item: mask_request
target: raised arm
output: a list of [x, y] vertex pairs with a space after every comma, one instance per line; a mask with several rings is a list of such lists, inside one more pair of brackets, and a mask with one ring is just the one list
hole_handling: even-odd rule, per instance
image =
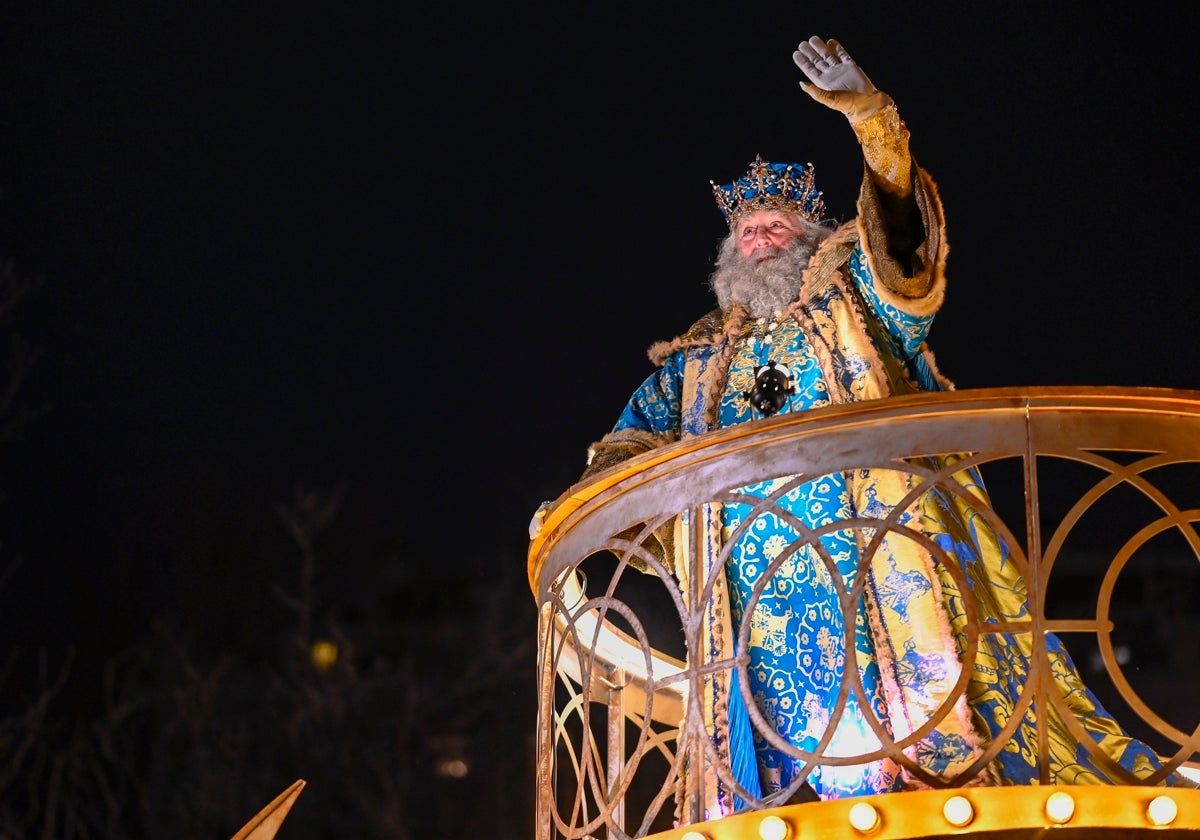
[[942, 211], [931, 180], [915, 166], [909, 148], [909, 133], [890, 96], [879, 90], [838, 41], [814, 37], [800, 43], [792, 58], [807, 80], [800, 83], [803, 90], [816, 101], [845, 115], [856, 135], [864, 157], [866, 175], [859, 203], [860, 224], [884, 286], [906, 298], [923, 298], [940, 285], [938, 274], [945, 256]]

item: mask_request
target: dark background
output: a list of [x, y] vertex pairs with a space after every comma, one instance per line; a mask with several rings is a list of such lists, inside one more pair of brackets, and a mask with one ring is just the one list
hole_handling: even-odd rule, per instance
[[[1189, 12], [1184, 4], [1130, 3], [1101, 12], [1092, 4], [825, 3], [693, 9], [634, 4], [324, 9], [311, 5], [183, 5], [171, 10], [18, 7], [0, 15], [0, 254], [22, 278], [41, 281], [11, 325], [39, 351], [20, 396], [34, 414], [2, 451], [0, 620], [15, 660], [10, 685], [73, 652], [70, 684], [77, 700], [101, 683], [104, 662], [165, 626], [203, 662], [225, 655], [268, 661], [288, 616], [275, 589], [298, 586], [299, 555], [278, 514], [306, 492], [340, 500], [317, 545], [313, 619], [352, 628], [391, 623], [463, 642], [439, 661], [477, 656], [478, 599], [500, 597], [503, 631], [533, 642], [536, 609], [523, 579], [528, 515], [578, 477], [588, 443], [606, 431], [650, 366], [643, 349], [684, 329], [711, 306], [705, 281], [723, 225], [708, 186], [740, 175], [755, 156], [812, 162], [832, 216], [850, 219], [862, 161], [845, 119], [808, 99], [789, 55], [810, 34], [839, 38], [876, 84], [893, 96], [913, 135], [913, 154], [937, 181], [949, 215], [950, 292], [929, 341], [959, 389], [1011, 385], [1196, 386], [1196, 309], [1197, 71]], [[488, 694], [503, 725], [532, 732], [533, 667]], [[521, 816], [534, 782], [522, 769], [502, 781]], [[300, 768], [250, 801], [265, 800], [307, 770]]]

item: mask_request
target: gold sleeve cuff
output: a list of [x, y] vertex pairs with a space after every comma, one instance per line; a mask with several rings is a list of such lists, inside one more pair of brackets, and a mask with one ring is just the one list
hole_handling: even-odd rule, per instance
[[909, 131], [899, 115], [893, 102], [871, 116], [852, 125], [863, 152], [865, 161], [877, 185], [895, 196], [904, 197], [912, 193], [912, 160], [909, 149]]

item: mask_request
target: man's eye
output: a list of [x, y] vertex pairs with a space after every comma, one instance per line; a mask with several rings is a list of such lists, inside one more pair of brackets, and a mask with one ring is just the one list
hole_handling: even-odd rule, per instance
[[783, 226], [782, 222], [778, 221], [776, 221], [771, 223], [771, 227], [775, 229], [779, 229], [783, 227]]
[[752, 236], [756, 234], [756, 228], [745, 228], [742, 234], [744, 238]]

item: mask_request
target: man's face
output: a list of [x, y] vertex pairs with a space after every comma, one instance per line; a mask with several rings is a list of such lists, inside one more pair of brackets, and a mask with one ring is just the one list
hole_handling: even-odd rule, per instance
[[802, 235], [802, 228], [798, 216], [791, 213], [767, 210], [758, 210], [750, 213], [739, 220], [735, 229], [737, 248], [742, 257], [759, 262], [777, 257], [789, 244]]

